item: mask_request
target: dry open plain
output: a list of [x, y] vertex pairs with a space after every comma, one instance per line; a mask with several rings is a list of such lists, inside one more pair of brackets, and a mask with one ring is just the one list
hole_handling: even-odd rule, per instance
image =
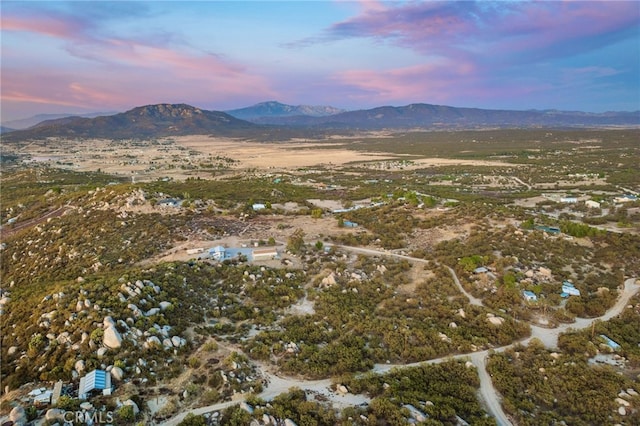
[[265, 143], [204, 136], [186, 136], [153, 140], [58, 140], [38, 141], [18, 146], [5, 146], [6, 152], [20, 155], [25, 161], [41, 163], [77, 171], [98, 171], [123, 176], [130, 176], [136, 181], [149, 181], [167, 177], [182, 179], [190, 177], [210, 178], [214, 175], [219, 176], [225, 172], [247, 169], [258, 169], [278, 171], [317, 166], [336, 167], [357, 163], [381, 163], [392, 161], [412, 160], [403, 166], [404, 170], [429, 166], [461, 165], [478, 166], [505, 166], [504, 162], [496, 161], [452, 159], [401, 155], [389, 152], [365, 152], [353, 149], [349, 144], [361, 139], [329, 138], [324, 141], [286, 141]]

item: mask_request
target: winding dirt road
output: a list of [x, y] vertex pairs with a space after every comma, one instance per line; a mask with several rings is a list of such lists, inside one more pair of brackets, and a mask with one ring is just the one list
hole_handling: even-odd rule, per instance
[[[493, 416], [499, 426], [512, 426], [512, 422], [502, 408], [501, 397], [496, 389], [486, 368], [486, 361], [490, 351], [485, 350], [468, 354], [461, 354], [410, 364], [375, 364], [373, 371], [379, 373], [387, 372], [391, 370], [416, 366], [426, 363], [430, 364], [443, 362], [454, 359], [469, 360], [476, 368], [478, 372], [480, 383], [479, 395], [489, 414]], [[563, 324], [553, 329], [532, 326], [532, 333], [530, 337], [519, 342], [490, 350], [494, 352], [502, 352], [518, 344], [528, 344], [532, 339], [537, 338], [549, 349], [556, 349], [559, 334], [573, 329], [577, 330], [590, 327], [592, 323], [599, 320], [606, 321], [620, 314], [628, 304], [630, 299], [640, 290], [640, 286], [636, 285], [637, 278], [630, 278], [625, 281], [623, 290], [613, 307], [600, 317], [590, 319], [578, 318], [573, 324]], [[269, 400], [293, 387], [320, 394], [331, 401], [336, 406], [351, 406], [369, 402], [368, 398], [362, 395], [347, 395], [337, 394], [330, 390], [331, 379], [318, 380], [312, 381], [272, 375], [262, 366], [258, 365], [267, 384], [259, 397]], [[201, 414], [221, 410], [245, 400], [246, 396], [242, 395], [237, 400], [212, 405], [186, 411], [162, 423], [163, 426], [176, 426], [188, 413]], [[428, 263], [423, 259], [382, 251], [357, 247], [333, 245], [337, 248], [352, 252], [376, 256], [386, 256], [408, 260], [415, 263]], [[474, 297], [464, 290], [454, 270], [447, 266], [456, 284], [462, 293], [468, 297], [471, 304], [483, 307], [482, 301]]]

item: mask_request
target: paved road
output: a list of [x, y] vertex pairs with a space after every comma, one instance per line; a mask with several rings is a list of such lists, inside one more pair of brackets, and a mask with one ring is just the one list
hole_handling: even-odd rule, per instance
[[[408, 364], [375, 364], [373, 371], [379, 373], [383, 373], [395, 368], [406, 368], [420, 365], [426, 363], [430, 364], [443, 362], [453, 359], [466, 359], [472, 362], [478, 372], [480, 383], [479, 394], [487, 410], [496, 420], [499, 426], [509, 426], [514, 425], [501, 407], [501, 397], [496, 389], [486, 368], [486, 359], [489, 354], [489, 350], [485, 350], [468, 354], [462, 354]], [[623, 290], [613, 307], [600, 317], [589, 319], [578, 318], [574, 324], [563, 324], [554, 329], [549, 329], [532, 326], [532, 335], [523, 341], [497, 348], [492, 349], [493, 352], [503, 352], [518, 343], [527, 345], [532, 338], [539, 338], [548, 349], [556, 349], [559, 334], [570, 329], [581, 329], [590, 327], [592, 323], [599, 320], [606, 321], [620, 314], [628, 304], [630, 299], [640, 290], [640, 286], [636, 285], [636, 278], [629, 278], [625, 282]], [[292, 387], [296, 387], [325, 395], [335, 403], [353, 404], [359, 401], [366, 402], [367, 398], [360, 395], [353, 395], [347, 400], [341, 400], [327, 388], [332, 384], [330, 379], [310, 381], [268, 374], [259, 364], [263, 377], [267, 378], [267, 385], [259, 396], [265, 400], [269, 400]], [[245, 396], [240, 396], [237, 400], [221, 403], [186, 411], [159, 425], [166, 426], [175, 426], [190, 412], [197, 415], [220, 410], [245, 400]], [[348, 246], [334, 245], [334, 246], [351, 252], [377, 256], [388, 256], [420, 263], [427, 263], [426, 260], [384, 251]], [[482, 301], [468, 294], [461, 285], [458, 278], [453, 269], [447, 267], [461, 292], [469, 298], [471, 304], [482, 306]]]

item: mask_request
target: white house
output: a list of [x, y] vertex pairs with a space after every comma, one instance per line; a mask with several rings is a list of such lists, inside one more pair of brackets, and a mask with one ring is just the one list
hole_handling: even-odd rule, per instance
[[599, 202], [592, 200], [586, 200], [585, 203], [586, 207], [591, 208], [600, 208], [601, 206], [600, 202]]
[[568, 281], [564, 281], [562, 287], [562, 293], [567, 295], [574, 296], [579, 296], [581, 295], [580, 290], [574, 287], [574, 284]]
[[265, 247], [263, 248], [257, 248], [253, 250], [252, 254], [253, 260], [270, 260], [278, 257], [278, 250], [274, 247]]
[[569, 203], [573, 204], [577, 203], [578, 200], [577, 197], [561, 197], [560, 200], [561, 203]]
[[637, 196], [625, 194], [627, 195], [622, 195], [624, 196], [614, 198], [614, 202], [617, 203], [623, 203], [635, 201], [639, 198], [635, 197]]
[[225, 247], [224, 247], [220, 245], [209, 249], [208, 252], [209, 257], [210, 257], [216, 260], [223, 260], [225, 257], [226, 251]]

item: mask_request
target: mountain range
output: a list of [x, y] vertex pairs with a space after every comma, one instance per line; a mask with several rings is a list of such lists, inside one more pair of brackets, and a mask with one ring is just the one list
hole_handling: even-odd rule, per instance
[[256, 104], [252, 106], [243, 108], [224, 111], [228, 114], [240, 119], [246, 120], [259, 123], [262, 122], [269, 124], [269, 120], [278, 117], [293, 117], [297, 116], [320, 117], [324, 117], [341, 113], [346, 112], [346, 110], [341, 109], [330, 106], [322, 106], [300, 105], [294, 106], [285, 104], [275, 101], [269, 101]]
[[466, 108], [426, 104], [414, 104], [398, 107], [386, 106], [365, 110], [347, 111], [330, 114], [339, 109], [331, 107], [292, 106], [274, 102], [265, 102], [254, 106], [225, 112], [204, 110], [185, 104], [161, 104], [138, 107], [123, 113], [92, 118], [74, 116], [43, 121], [27, 129], [3, 133], [3, 140], [18, 140], [51, 137], [109, 138], [114, 139], [145, 138], [187, 135], [212, 135], [255, 138], [259, 135], [271, 135], [284, 138], [304, 132], [320, 133], [332, 130], [405, 130], [502, 128], [587, 127], [621, 126], [632, 127], [640, 126], [640, 111], [628, 112], [587, 113], [549, 110], [543, 111], [533, 110], [529, 111], [497, 110]]
[[94, 117], [112, 115], [117, 113], [117, 111], [113, 111], [111, 112], [98, 112], [83, 114], [74, 114], [70, 113], [64, 114], [40, 114], [27, 118], [2, 122], [2, 127], [6, 128], [9, 130], [19, 130], [26, 129], [47, 120], [53, 120], [62, 118], [75, 117], [96, 118]]

